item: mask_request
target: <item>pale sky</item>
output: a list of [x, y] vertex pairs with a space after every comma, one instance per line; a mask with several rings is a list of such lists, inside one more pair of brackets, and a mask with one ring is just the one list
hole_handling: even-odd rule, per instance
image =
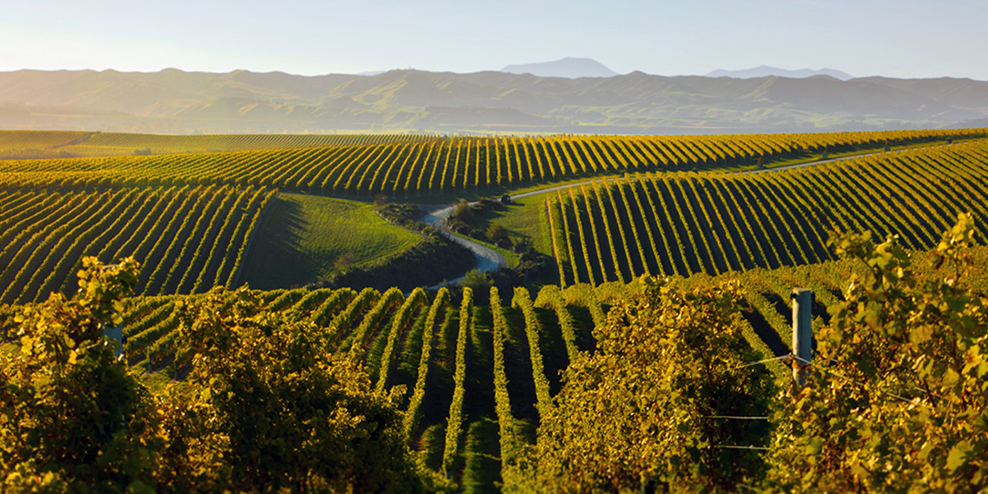
[[459, 0], [357, 0], [348, 2], [288, 0], [156, 0], [0, 0], [0, 72], [22, 69], [114, 69], [124, 71], [155, 71], [170, 67], [191, 71], [224, 72], [239, 69], [313, 75], [408, 68], [436, 71], [469, 72], [501, 69], [504, 65], [549, 61], [569, 56], [593, 58], [620, 74], [636, 70], [659, 75], [704, 74], [716, 69], [735, 70], [767, 65], [790, 69], [834, 68], [858, 77], [873, 75], [907, 78], [951, 76], [988, 80], [988, 38], [983, 27], [988, 23], [988, 0], [706, 0], [650, 1], [517, 0], [478, 2]]

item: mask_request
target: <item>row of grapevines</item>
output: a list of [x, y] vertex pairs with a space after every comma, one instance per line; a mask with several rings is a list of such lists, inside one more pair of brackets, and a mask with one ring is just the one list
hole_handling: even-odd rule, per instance
[[560, 293], [560, 287], [553, 285], [548, 285], [540, 289], [534, 305], [541, 307], [551, 307], [556, 314], [557, 319], [565, 346], [569, 363], [575, 362], [578, 357], [579, 351], [576, 340], [576, 323], [569, 311], [568, 311]]
[[449, 478], [457, 457], [463, 421], [463, 405], [465, 393], [466, 364], [467, 341], [469, 328], [472, 323], [473, 305], [473, 295], [471, 287], [464, 287], [459, 311], [459, 329], [457, 339], [454, 378], [454, 390], [453, 397], [448, 415], [443, 461], [443, 473]]
[[69, 234], [77, 232], [79, 228], [89, 225], [96, 218], [109, 209], [111, 201], [119, 204], [123, 198], [121, 191], [116, 193], [105, 192], [84, 202], [85, 206], [81, 204], [45, 227], [25, 243], [14, 256], [8, 265], [0, 282], [4, 290], [0, 298], [0, 302], [12, 303], [19, 298], [24, 298], [25, 285], [30, 277], [35, 276], [43, 269], [50, 269], [50, 262], [57, 260], [52, 256], [55, 246], [64, 247], [64, 242], [69, 238]]
[[[607, 283], [595, 288], [586, 283], [542, 288], [534, 305], [526, 289], [515, 290], [511, 309], [503, 308], [497, 289], [491, 291], [491, 306], [476, 308], [476, 318], [492, 322], [493, 338], [469, 338], [475, 315], [471, 291], [467, 290], [459, 311], [455, 371], [450, 382], [436, 382], [434, 368], [437, 353], [435, 329], [449, 300], [449, 293], [441, 290], [424, 315], [415, 316], [416, 311], [425, 312], [426, 296], [421, 290], [406, 299], [369, 290], [356, 297], [352, 290], [279, 290], [260, 295], [269, 308], [326, 327], [325, 337], [345, 342], [341, 345], [365, 356], [366, 342], [376, 337], [383, 348], [377, 386], [390, 386], [389, 370], [399, 348], [421, 343], [414, 391], [406, 409], [404, 430], [411, 446], [423, 416], [423, 405], [452, 387], [452, 399], [448, 413], [442, 464], [448, 477], [455, 478], [463, 464], [460, 451], [466, 422], [472, 432], [475, 425], [494, 414], [498, 424], [489, 435], [478, 430], [467, 434], [467, 456], [484, 451], [478, 440], [492, 440], [500, 427], [500, 462], [509, 467], [517, 457], [518, 446], [512, 401], [516, 407], [524, 407], [529, 385], [513, 373], [506, 359], [523, 358], [523, 367], [531, 363], [537, 407], [551, 400], [551, 387], [547, 384], [542, 353], [558, 347], [560, 337], [571, 362], [578, 359], [579, 347], [590, 348], [591, 320], [602, 324], [607, 306], [637, 295], [638, 284]], [[824, 308], [836, 304], [837, 297], [831, 292], [846, 276], [846, 265], [834, 261], [821, 264], [772, 271], [761, 269], [727, 276], [740, 276], [750, 305], [765, 323], [743, 322], [743, 332], [756, 350], [767, 356], [773, 352], [758, 336], [767, 327], [785, 347], [789, 308], [783, 296], [790, 286], [809, 286]], [[153, 372], [152, 363], [167, 363], [169, 350], [174, 348], [174, 306], [193, 300], [185, 296], [157, 297], [131, 304], [133, 313], [125, 315], [128, 353], [135, 360], [144, 360]], [[519, 312], [524, 319], [528, 350], [524, 355], [511, 353], [509, 338]], [[470, 380], [492, 383], [491, 396], [466, 396], [469, 387], [467, 383], [468, 363], [485, 372]], [[441, 429], [429, 428], [422, 440], [430, 454], [439, 452], [436, 438], [442, 435]], [[540, 319], [533, 306], [552, 307], [557, 317]], [[703, 275], [679, 282], [709, 284], [715, 281]], [[477, 457], [468, 460], [470, 476], [477, 473]], [[404, 330], [413, 318], [422, 332]], [[497, 462], [497, 451], [486, 450], [490, 460]], [[396, 297], [387, 309], [381, 300]], [[477, 365], [483, 353], [494, 355]], [[334, 324], [343, 333], [333, 338]], [[781, 366], [772, 366], [773, 372], [786, 372]], [[484, 347], [469, 354], [468, 347]], [[490, 405], [482, 404], [486, 398], [493, 398]], [[375, 328], [387, 328], [375, 334]], [[628, 205], [634, 205], [629, 194]]]
[[298, 320], [306, 318], [313, 313], [316, 308], [322, 308], [324, 302], [328, 299], [333, 296], [335, 290], [324, 288], [313, 290], [308, 292], [292, 306], [289, 312], [293, 319]]
[[441, 323], [440, 317], [445, 311], [450, 302], [450, 296], [448, 291], [444, 286], [438, 292], [430, 308], [426, 318], [421, 351], [415, 385], [403, 422], [403, 430], [406, 443], [410, 442], [417, 428], [422, 417], [421, 405], [426, 395], [426, 384], [430, 366], [433, 347], [433, 340], [434, 328]]
[[336, 346], [338, 354], [343, 346], [342, 342], [346, 341], [350, 330], [353, 325], [358, 322], [365, 312], [375, 306], [380, 299], [381, 295], [378, 291], [371, 288], [365, 288], [358, 293], [342, 312], [336, 315], [328, 324], [327, 336], [330, 346]]
[[540, 348], [539, 340], [541, 331], [541, 325], [536, 316], [528, 290], [523, 287], [515, 287], [512, 302], [512, 307], [520, 308], [523, 314], [525, 322], [525, 331], [528, 343], [537, 400], [537, 407], [541, 416], [551, 404], [549, 382], [545, 375], [543, 358]]
[[[82, 266], [81, 258], [88, 252], [95, 252], [93, 245], [106, 245], [110, 239], [115, 238], [122, 227], [129, 223], [135, 223], [131, 219], [140, 216], [140, 211], [155, 200], [147, 191], [131, 191], [105, 215], [101, 215], [86, 228], [69, 233], [68, 237], [55, 245], [48, 257], [26, 286], [19, 299], [27, 301], [26, 293], [34, 293], [45, 294], [58, 289], [70, 278], [71, 273], [77, 273]], [[47, 276], [39, 287], [38, 282], [47, 272]], [[65, 262], [66, 259], [79, 259], [75, 263]]]
[[392, 309], [399, 306], [404, 301], [404, 297], [402, 293], [398, 288], [393, 287], [382, 295], [375, 306], [371, 309], [351, 336], [349, 341], [345, 341], [340, 351], [349, 351], [355, 355], [366, 355], [366, 343], [386, 319], [386, 317]]
[[516, 450], [514, 442], [514, 421], [508, 388], [508, 381], [505, 367], [504, 350], [507, 325], [497, 287], [492, 287], [490, 293], [490, 307], [493, 317], [493, 365], [495, 404], [495, 409], [499, 425], [501, 456], [502, 465], [512, 465], [516, 459]]
[[[309, 316], [314, 323], [320, 326], [328, 326], [332, 318], [344, 308], [348, 307], [357, 295], [355, 291], [349, 288], [342, 288], [335, 291], [318, 306], [309, 312]], [[297, 318], [301, 314], [296, 314]]]
[[[271, 190], [260, 199], [260, 195], [256, 196], [259, 201], [252, 199], [251, 203], [254, 207], [254, 214], [248, 222], [242, 221], [235, 231], [233, 238], [241, 247], [234, 259], [227, 278], [225, 286], [229, 288], [240, 285], [239, 279], [246, 253], [251, 246], [261, 218], [267, 209], [278, 196], [278, 190]], [[224, 272], [223, 267], [230, 258], [226, 257], [217, 272], [217, 276], [214, 285], [220, 285], [221, 276]], [[244, 236], [239, 236], [242, 231]]]
[[405, 300], [391, 320], [391, 329], [387, 336], [387, 341], [377, 374], [377, 382], [374, 389], [378, 392], [382, 392], [387, 384], [389, 379], [396, 346], [400, 344], [399, 339], [414, 319], [416, 313], [427, 301], [427, 295], [421, 287], [417, 287]]
[[556, 261], [559, 273], [560, 284], [565, 286], [569, 274], [568, 269], [568, 254], [564, 246], [566, 230], [562, 225], [559, 216], [559, 203], [550, 196], [546, 200], [547, 216], [551, 234], [550, 236], [553, 254]]

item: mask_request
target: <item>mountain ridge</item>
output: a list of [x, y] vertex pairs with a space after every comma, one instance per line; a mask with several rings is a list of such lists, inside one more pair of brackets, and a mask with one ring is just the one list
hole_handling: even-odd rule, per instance
[[594, 77], [612, 77], [619, 74], [591, 58], [584, 58], [566, 57], [560, 60], [545, 62], [507, 65], [499, 71], [503, 72], [521, 74], [527, 73], [541, 77], [556, 77], [571, 78]]
[[168, 68], [160, 72], [35, 71], [0, 72], [0, 128], [101, 130], [108, 131], [190, 133], [379, 131], [482, 132], [679, 133], [785, 132], [829, 130], [863, 130], [955, 126], [962, 122], [988, 118], [988, 82], [951, 78], [921, 79], [861, 78], [842, 81], [825, 75], [801, 79], [773, 76], [754, 78], [649, 75], [639, 71], [608, 77], [563, 78], [489, 71], [462, 74], [405, 69], [364, 76], [345, 74], [299, 76], [277, 72], [236, 71], [225, 73], [187, 72]]
[[730, 70], [720, 69], [712, 71], [704, 76], [714, 78], [720, 77], [743, 78], [756, 78], [774, 76], [792, 78], [807, 78], [817, 76], [828, 76], [842, 81], [846, 81], [854, 78], [854, 76], [842, 71], [827, 68], [817, 69], [804, 69], [790, 70], [764, 65], [748, 69], [736, 70]]

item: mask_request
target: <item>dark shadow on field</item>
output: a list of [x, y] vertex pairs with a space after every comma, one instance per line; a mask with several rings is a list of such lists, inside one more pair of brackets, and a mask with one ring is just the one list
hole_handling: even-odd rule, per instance
[[472, 422], [466, 427], [466, 438], [464, 451], [465, 463], [461, 482], [465, 493], [495, 493], [500, 492], [496, 484], [502, 481], [500, 473], [501, 469], [499, 435], [499, 425], [496, 419], [488, 416]]
[[473, 318], [469, 333], [466, 375], [465, 381], [464, 414], [469, 417], [494, 416], [496, 412], [495, 407], [493, 375], [493, 317], [488, 307], [474, 307]]
[[504, 360], [505, 372], [508, 382], [508, 389], [513, 417], [517, 419], [533, 421], [538, 421], [537, 401], [530, 350], [525, 329], [525, 320], [521, 310], [516, 308], [504, 307], [503, 312], [507, 325], [504, 336]]
[[264, 290], [304, 285], [313, 281], [319, 270], [320, 262], [300, 250], [301, 238], [298, 233], [305, 230], [308, 226], [304, 220], [299, 203], [279, 198], [271, 207], [255, 234], [244, 264], [244, 269], [240, 279], [241, 284], [248, 283], [251, 288]]
[[773, 291], [760, 292], [761, 294], [775, 309], [784, 320], [790, 325], [792, 324], [792, 311], [791, 302], [787, 303], [785, 299], [783, 299], [781, 294], [777, 294]]
[[455, 357], [458, 333], [459, 318], [457, 310], [447, 309], [444, 321], [441, 328], [437, 328], [434, 338], [435, 346], [432, 351], [432, 364], [429, 370], [426, 381], [427, 398], [422, 405], [423, 415], [420, 430], [423, 431], [430, 426], [437, 425], [445, 426], [452, 402], [454, 390]]
[[486, 230], [490, 225], [509, 213], [510, 212], [515, 209], [521, 209], [525, 206], [521, 203], [511, 202], [513, 203], [502, 204], [501, 203], [497, 209], [487, 211], [484, 213], [475, 215], [470, 224], [476, 228]]
[[[595, 352], [596, 348], [596, 340], [593, 336], [592, 332], [594, 327], [594, 323], [592, 315], [590, 311], [587, 307], [572, 305], [567, 305], [564, 310], [568, 311], [575, 322], [575, 336], [577, 348], [581, 351]], [[605, 314], [608, 311], [604, 310]]]
[[551, 309], [541, 308], [535, 308], [534, 310], [540, 324], [539, 345], [543, 360], [544, 371], [550, 385], [550, 392], [554, 397], [560, 390], [562, 385], [561, 374], [568, 366], [568, 356], [566, 352], [566, 346], [555, 311]]
[[745, 299], [742, 304], [742, 309], [741, 314], [749, 323], [756, 334], [769, 348], [773, 352], [774, 356], [782, 356], [791, 353], [790, 349], [783, 341], [780, 335], [775, 331], [762, 314], [752, 308], [751, 304]]

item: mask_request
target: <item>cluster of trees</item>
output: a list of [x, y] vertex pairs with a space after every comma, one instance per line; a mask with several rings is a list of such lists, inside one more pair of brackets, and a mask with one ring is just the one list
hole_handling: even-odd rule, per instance
[[473, 204], [463, 200], [456, 204], [452, 213], [446, 220], [446, 224], [452, 231], [491, 243], [502, 248], [513, 248], [514, 244], [510, 237], [507, 229], [501, 224], [490, 221], [485, 217], [490, 213], [500, 210], [504, 211], [506, 203], [489, 199], [482, 199]]
[[396, 395], [372, 391], [372, 383], [357, 361], [333, 357], [325, 334], [314, 324], [262, 309], [260, 301], [247, 290], [239, 290], [232, 299], [218, 291], [182, 307], [177, 359], [185, 377], [151, 392], [114, 352], [114, 342], [102, 336], [105, 329], [121, 323], [121, 298], [137, 284], [138, 265], [130, 258], [111, 268], [87, 257], [78, 293], [71, 301], [56, 293], [46, 303], [24, 310], [16, 317], [17, 328], [11, 347], [0, 352], [0, 490], [7, 492], [131, 492], [250, 491], [259, 490], [386, 492], [421, 491], [438, 481], [421, 472], [406, 447]]

